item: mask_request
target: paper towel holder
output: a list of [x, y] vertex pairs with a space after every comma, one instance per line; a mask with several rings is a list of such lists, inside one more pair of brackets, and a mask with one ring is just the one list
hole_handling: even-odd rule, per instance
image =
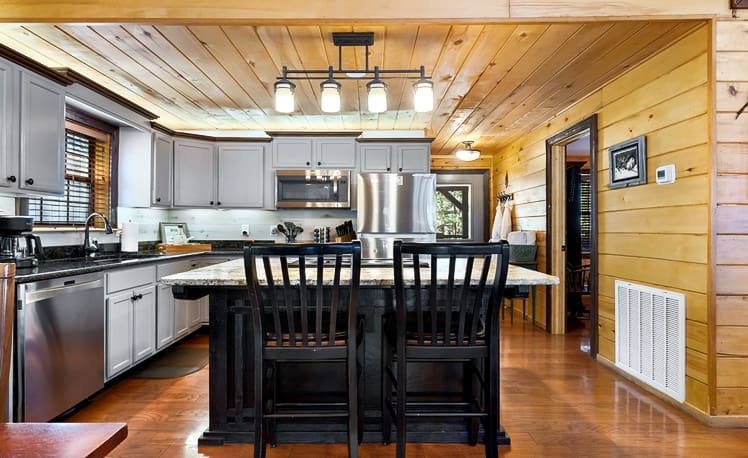
[[161, 243], [168, 244], [173, 244], [178, 243], [177, 241], [181, 239], [181, 235], [185, 239], [189, 238], [189, 234], [186, 223], [176, 223], [160, 222], [159, 227]]

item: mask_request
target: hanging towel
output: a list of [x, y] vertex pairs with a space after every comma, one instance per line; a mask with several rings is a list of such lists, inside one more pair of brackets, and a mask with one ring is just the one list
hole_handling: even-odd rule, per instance
[[508, 200], [505, 205], [504, 210], [502, 213], [502, 217], [500, 235], [500, 240], [507, 240], [509, 234], [512, 230], [512, 223], [511, 212], [513, 205], [512, 200]]
[[491, 237], [489, 242], [494, 243], [501, 241], [501, 223], [503, 218], [502, 211], [502, 207], [500, 202], [496, 208], [493, 222], [492, 227]]

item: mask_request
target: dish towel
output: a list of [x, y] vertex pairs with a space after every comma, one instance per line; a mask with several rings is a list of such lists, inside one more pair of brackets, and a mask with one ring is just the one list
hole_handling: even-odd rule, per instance
[[491, 238], [488, 242], [495, 243], [501, 240], [501, 223], [503, 218], [502, 209], [501, 203], [498, 203], [496, 208], [493, 222], [492, 227]]
[[508, 200], [505, 205], [502, 215], [500, 235], [500, 240], [507, 240], [509, 234], [512, 230], [512, 223], [511, 212], [513, 205], [512, 201]]

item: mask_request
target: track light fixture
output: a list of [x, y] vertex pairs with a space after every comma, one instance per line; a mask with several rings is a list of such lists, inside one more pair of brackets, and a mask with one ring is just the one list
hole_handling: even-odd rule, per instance
[[462, 141], [464, 146], [456, 151], [455, 154], [458, 159], [464, 161], [472, 161], [478, 159], [480, 155], [480, 151], [472, 147], [473, 141]]
[[[414, 112], [428, 112], [433, 110], [433, 82], [425, 74], [425, 68], [385, 70], [377, 66], [370, 68], [368, 58], [368, 47], [374, 44], [374, 32], [333, 32], [333, 42], [338, 48], [339, 58], [337, 70], [330, 66], [325, 70], [289, 69], [285, 66], [282, 67], [282, 73], [274, 85], [276, 111], [283, 113], [292, 113], [295, 109], [294, 93], [296, 85], [290, 80], [323, 80], [320, 85], [321, 91], [320, 109], [326, 113], [340, 112], [341, 107], [340, 92], [341, 86], [337, 79], [359, 79], [373, 74], [373, 79], [367, 83], [368, 103], [368, 111], [374, 113], [387, 112], [387, 85], [382, 79], [415, 79], [413, 86]], [[342, 48], [346, 46], [365, 46], [365, 69], [342, 69]]]

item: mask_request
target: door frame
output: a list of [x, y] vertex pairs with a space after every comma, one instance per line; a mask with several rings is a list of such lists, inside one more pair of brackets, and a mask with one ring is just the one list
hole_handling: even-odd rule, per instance
[[491, 182], [490, 169], [432, 169], [430, 173], [437, 175], [482, 175], [482, 185], [484, 197], [483, 202], [483, 211], [484, 215], [483, 228], [484, 234], [486, 241], [490, 238], [491, 232], [491, 224], [492, 220], [490, 212], [491, 208], [491, 196], [490, 192], [491, 186]]
[[590, 257], [590, 356], [595, 358], [598, 351], [598, 323], [597, 282], [598, 260], [597, 217], [597, 156], [598, 144], [597, 115], [594, 114], [582, 121], [546, 139], [546, 202], [547, 206], [546, 223], [546, 272], [560, 278], [560, 287], [546, 288], [546, 328], [553, 334], [566, 333], [565, 266], [565, 257], [562, 245], [565, 238], [565, 206], [566, 190], [565, 183], [566, 145], [588, 134], [590, 147], [591, 224]]

